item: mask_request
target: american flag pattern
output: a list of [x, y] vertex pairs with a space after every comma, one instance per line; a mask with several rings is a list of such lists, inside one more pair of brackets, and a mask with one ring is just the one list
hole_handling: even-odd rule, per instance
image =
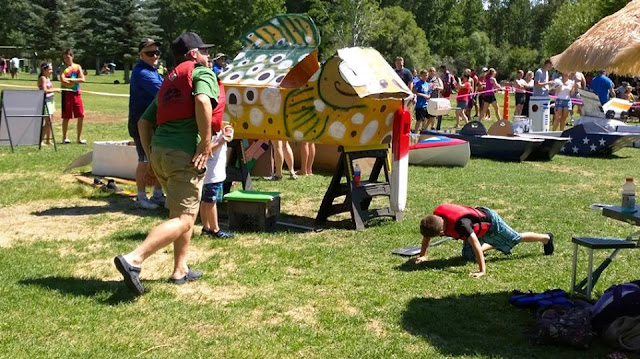
[[640, 139], [640, 135], [632, 133], [618, 132], [610, 131], [594, 123], [584, 123], [564, 131], [561, 135], [563, 137], [568, 137], [569, 141], [561, 148], [560, 153], [565, 155], [586, 157], [595, 156], [605, 156], [610, 155], [624, 147], [630, 145], [635, 141]]

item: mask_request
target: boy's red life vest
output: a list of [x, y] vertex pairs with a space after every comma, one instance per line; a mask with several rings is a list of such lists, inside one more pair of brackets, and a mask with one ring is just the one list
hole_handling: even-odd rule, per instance
[[218, 78], [219, 94], [217, 101], [217, 106], [213, 109], [212, 116], [211, 124], [212, 128], [212, 133], [214, 134], [218, 132], [222, 129], [222, 121], [226, 105], [226, 95], [224, 87], [221, 81]]
[[486, 222], [487, 218], [485, 213], [475, 208], [453, 204], [442, 204], [434, 210], [434, 214], [443, 218], [446, 222], [446, 227], [444, 230], [444, 234], [453, 238], [466, 240], [468, 236], [460, 234], [455, 228], [457, 221], [463, 218], [469, 218], [473, 223], [473, 229], [479, 240], [489, 231], [490, 223]]
[[193, 95], [192, 73], [197, 63], [196, 61], [185, 61], [177, 66], [167, 77], [163, 82], [157, 96], [157, 125], [160, 126], [168, 122], [178, 120], [183, 120], [195, 117], [195, 101]]

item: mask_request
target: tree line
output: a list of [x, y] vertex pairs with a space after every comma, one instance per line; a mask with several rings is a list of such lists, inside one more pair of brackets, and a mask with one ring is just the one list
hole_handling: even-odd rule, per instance
[[273, 15], [284, 13], [309, 13], [321, 31], [320, 59], [327, 59], [340, 48], [350, 46], [372, 46], [392, 63], [396, 55], [404, 55], [406, 67], [418, 69], [443, 63], [458, 73], [464, 68], [495, 67], [499, 78], [512, 78], [518, 69], [536, 69], [545, 57], [559, 53], [600, 19], [624, 7], [630, 0], [180, 0], [5, 0], [5, 9], [0, 37], [0, 44], [29, 48], [41, 58], [58, 59], [62, 49], [69, 47], [76, 50], [76, 58], [87, 67], [99, 69], [103, 61], [113, 61], [129, 65], [137, 56], [137, 44], [143, 36], [159, 39], [164, 43], [165, 59], [171, 64], [168, 48], [171, 40], [184, 31], [196, 31], [205, 41], [216, 44], [215, 51], [233, 56], [241, 48], [237, 37]]

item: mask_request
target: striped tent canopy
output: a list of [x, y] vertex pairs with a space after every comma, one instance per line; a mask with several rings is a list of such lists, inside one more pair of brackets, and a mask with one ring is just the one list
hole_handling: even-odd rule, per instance
[[551, 60], [555, 68], [564, 72], [581, 71], [604, 70], [621, 75], [636, 75], [640, 74], [640, 14], [640, 0], [633, 0], [622, 9], [615, 13], [602, 19], [581, 36], [562, 53], [552, 57]]

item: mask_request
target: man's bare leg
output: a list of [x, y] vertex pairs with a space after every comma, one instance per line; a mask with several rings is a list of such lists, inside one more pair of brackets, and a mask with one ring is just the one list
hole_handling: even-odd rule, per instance
[[67, 135], [68, 129], [68, 124], [70, 119], [66, 118], [67, 119], [63, 118], [62, 121], [62, 127], [63, 141], [68, 139]]
[[183, 233], [173, 242], [174, 250], [174, 269], [171, 278], [176, 279], [182, 278], [186, 276], [189, 269], [187, 263], [187, 259], [188, 251], [193, 230], [193, 226], [195, 219], [195, 215], [191, 215], [190, 218], [191, 223], [189, 230]]
[[77, 118], [77, 140], [79, 143], [82, 139], [82, 137], [83, 121], [84, 117], [81, 117]]
[[190, 240], [191, 233], [193, 226], [195, 215], [189, 214], [176, 214], [172, 212], [170, 215], [170, 219], [153, 228], [142, 243], [138, 247], [128, 254], [124, 255], [125, 260], [133, 266], [140, 267], [147, 258], [157, 251], [176, 241], [186, 233], [190, 233], [188, 239]]

